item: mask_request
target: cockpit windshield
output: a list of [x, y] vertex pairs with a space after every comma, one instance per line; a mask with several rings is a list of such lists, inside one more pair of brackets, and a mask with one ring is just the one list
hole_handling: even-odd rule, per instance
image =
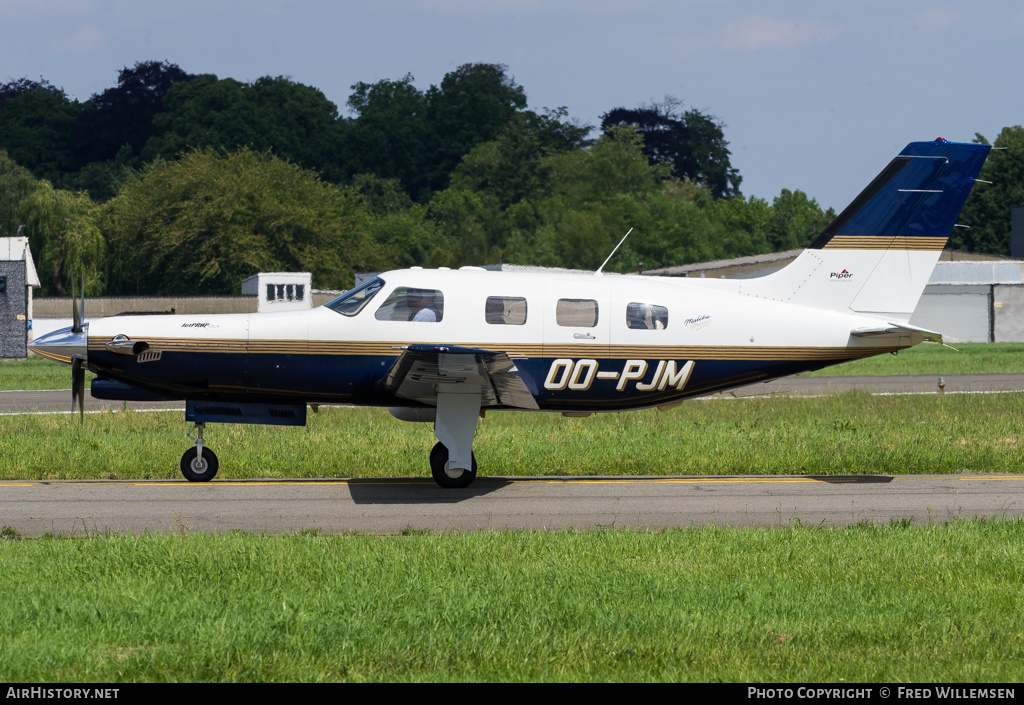
[[379, 278], [374, 278], [360, 285], [323, 305], [345, 316], [353, 316], [359, 313], [384, 285], [384, 281]]

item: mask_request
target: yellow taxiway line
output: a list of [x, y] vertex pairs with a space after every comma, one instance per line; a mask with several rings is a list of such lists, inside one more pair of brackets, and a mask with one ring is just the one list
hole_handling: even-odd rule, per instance
[[[491, 482], [560, 484], [622, 484], [629, 483], [662, 484], [785, 484], [808, 483], [876, 483], [881, 480], [894, 481], [942, 481], [953, 479], [960, 481], [991, 481], [1024, 480], [1024, 475], [932, 476], [869, 476], [769, 477], [664, 478], [596, 478], [574, 477], [546, 478], [504, 478], [497, 476], [478, 478], [476, 483]], [[206, 486], [229, 487], [343, 485], [352, 484], [365, 485], [434, 484], [430, 478], [383, 478], [375, 480], [346, 478], [313, 480], [257, 480], [235, 479], [196, 483], [180, 480], [34, 480], [0, 481], [0, 487], [22, 487], [44, 485], [87, 485], [109, 484], [139, 486]]]

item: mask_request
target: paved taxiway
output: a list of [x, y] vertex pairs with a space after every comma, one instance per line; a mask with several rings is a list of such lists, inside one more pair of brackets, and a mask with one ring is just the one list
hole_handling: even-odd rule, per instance
[[917, 524], [946, 521], [959, 517], [1017, 517], [1024, 514], [1024, 475], [1016, 476], [930, 476], [694, 478], [480, 478], [466, 490], [443, 490], [429, 480], [265, 481], [223, 480], [199, 485], [181, 481], [0, 482], [0, 524], [9, 524], [28, 537], [47, 533], [81, 535], [103, 532], [245, 531], [274, 533], [318, 529], [328, 532], [396, 532], [411, 528], [446, 531], [618, 527], [659, 528], [716, 525], [772, 527], [799, 521], [806, 525], [838, 525], [908, 519]]
[[[442, 490], [428, 479], [391, 480], [263, 481], [225, 480], [196, 484], [183, 481], [0, 481], [0, 525], [10, 525], [28, 537], [47, 533], [81, 535], [105, 531], [156, 532], [236, 530], [273, 533], [304, 530], [394, 532], [406, 529], [462, 530], [621, 527], [659, 528], [713, 524], [737, 526], [780, 526], [798, 521], [810, 525], [839, 525], [909, 519], [915, 523], [941, 522], [960, 517], [1018, 517], [1024, 515], [1024, 475], [1004, 476], [928, 476], [589, 478], [480, 478], [467, 490]], [[937, 375], [903, 377], [793, 377], [739, 389], [722, 396], [827, 394], [850, 389], [886, 394], [937, 393]], [[46, 392], [0, 392], [0, 414], [67, 410], [69, 391]], [[1024, 375], [946, 375], [944, 393], [1024, 391]], [[86, 409], [118, 408], [122, 405], [86, 398]], [[180, 402], [163, 406], [181, 408]]]

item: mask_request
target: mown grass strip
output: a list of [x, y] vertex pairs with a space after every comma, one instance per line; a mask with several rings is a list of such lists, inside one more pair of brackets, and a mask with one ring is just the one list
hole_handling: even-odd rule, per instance
[[[0, 360], [0, 390], [37, 390], [64, 389], [71, 390], [71, 367], [35, 357], [22, 360]], [[96, 376], [91, 373], [87, 373], [87, 384]]]
[[0, 681], [416, 681], [420, 680], [693, 681], [968, 681], [1019, 682], [1024, 676], [1024, 524], [1020, 521], [962, 521], [914, 529], [903, 524], [816, 529], [797, 526], [772, 530], [708, 528], [665, 531], [517, 532], [442, 535], [415, 531], [406, 536], [326, 535], [253, 536], [243, 535], [102, 536], [95, 539], [0, 540]]
[[[688, 402], [668, 412], [647, 411], [574, 418], [530, 412], [494, 412], [480, 422], [474, 450], [484, 476], [607, 475], [715, 475], [1020, 473], [1024, 394], [875, 397], [858, 391], [818, 398], [763, 398]], [[222, 478], [411, 477], [428, 475], [427, 454], [434, 442], [432, 425], [399, 422], [382, 409], [322, 408], [303, 428], [220, 424], [209, 427], [204, 438], [220, 459]], [[179, 477], [178, 459], [190, 444], [181, 412], [141, 413], [126, 411], [88, 415], [83, 422], [66, 415], [0, 417], [0, 479], [158, 479]]]
[[953, 343], [949, 346], [933, 344], [921, 344], [893, 355], [884, 355], [852, 361], [806, 374], [818, 376], [875, 375], [941, 375], [1007, 373], [1024, 373], [1024, 343]]

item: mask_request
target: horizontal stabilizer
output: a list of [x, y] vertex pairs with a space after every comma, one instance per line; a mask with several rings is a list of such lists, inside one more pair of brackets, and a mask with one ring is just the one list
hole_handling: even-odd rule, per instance
[[938, 343], [943, 343], [942, 333], [932, 331], [907, 324], [899, 323], [888, 323], [875, 327], [863, 327], [852, 330], [850, 334], [855, 337], [870, 337], [888, 335], [897, 335], [902, 334], [916, 336], [920, 336], [920, 340]]

